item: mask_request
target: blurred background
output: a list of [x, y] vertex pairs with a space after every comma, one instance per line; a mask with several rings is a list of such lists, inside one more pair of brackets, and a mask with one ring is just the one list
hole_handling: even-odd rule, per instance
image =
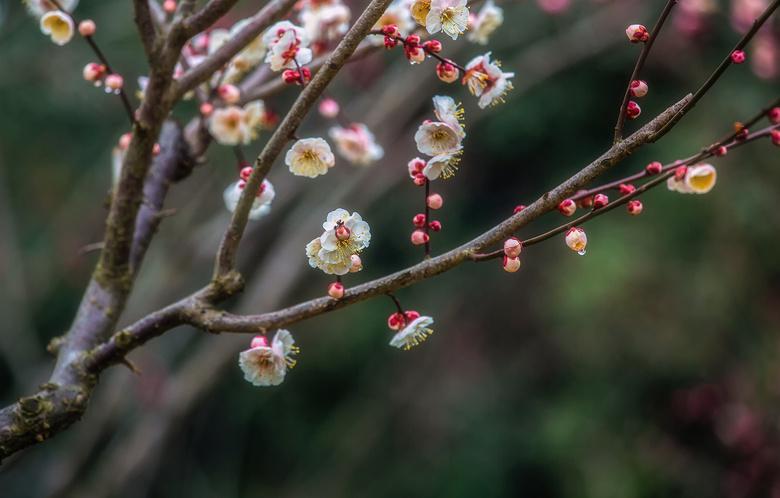
[[[131, 354], [140, 376], [120, 366], [105, 372], [84, 419], [63, 434], [5, 462], [0, 471], [2, 496], [141, 497], [145, 496], [404, 497], [780, 497], [780, 260], [778, 253], [780, 173], [777, 149], [766, 139], [717, 159], [719, 185], [707, 196], [684, 196], [659, 188], [643, 198], [646, 211], [636, 218], [619, 209], [588, 225], [588, 255], [578, 258], [558, 237], [523, 252], [523, 270], [510, 276], [498, 264], [466, 265], [397, 294], [404, 306], [435, 317], [435, 335], [409, 353], [390, 348], [386, 318], [394, 309], [389, 299], [375, 299], [291, 327], [302, 351], [298, 365], [278, 388], [256, 388], [244, 381], [236, 359], [251, 337], [211, 336], [187, 327], [173, 331]], [[447, 86], [435, 79], [433, 62], [411, 67], [399, 52], [376, 53], [348, 66], [330, 89], [350, 119], [367, 123], [386, 150], [386, 159], [366, 169], [344, 162], [315, 182], [291, 175], [279, 163], [269, 176], [277, 191], [272, 215], [252, 224], [241, 253], [241, 267], [250, 284], [228, 307], [235, 312], [263, 312], [321, 295], [330, 279], [307, 266], [304, 250], [328, 211], [340, 207], [359, 211], [372, 226], [372, 245], [362, 256], [366, 270], [345, 280], [349, 286], [418, 262], [422, 252], [408, 243], [412, 216], [420, 210], [422, 192], [408, 181], [406, 162], [416, 154], [412, 136], [420, 121], [432, 116], [431, 95], [446, 92], [466, 107], [465, 155], [458, 176], [433, 186], [446, 200], [436, 215], [445, 228], [431, 240], [434, 255], [472, 238], [584, 166], [609, 146], [620, 100], [639, 49], [625, 41], [624, 27], [635, 22], [652, 26], [664, 1], [531, 0], [500, 3], [506, 19], [488, 47], [517, 78], [505, 105], [482, 111], [460, 85]], [[44, 346], [68, 329], [97, 256], [82, 249], [101, 239], [111, 178], [111, 149], [127, 126], [119, 101], [82, 81], [80, 70], [93, 56], [79, 39], [60, 49], [45, 38], [17, 1], [0, 0], [0, 398], [4, 406], [46, 380], [54, 363]], [[121, 324], [130, 322], [208, 282], [214, 252], [228, 217], [221, 193], [235, 178], [235, 160], [229, 148], [214, 146], [191, 177], [174, 188], [166, 205], [178, 213], [162, 223]], [[700, 85], [768, 2], [763, 0], [681, 0], [642, 75], [651, 88], [630, 131]], [[748, 49], [748, 64], [734, 67], [670, 135], [636, 153], [610, 174], [610, 179], [628, 175], [654, 160], [668, 162], [697, 152], [778, 96], [780, 21], [777, 16]], [[97, 20], [99, 43], [129, 82], [146, 73], [142, 51], [131, 21], [131, 1], [81, 2], [77, 14]], [[461, 41], [445, 43], [445, 54], [463, 63], [487, 49]], [[328, 123], [312, 112], [300, 136], [324, 136]], [[298, 90], [288, 87], [265, 103], [281, 114]], [[561, 223], [555, 213], [524, 229], [521, 239]], [[226, 27], [263, 4], [245, 1], [225, 23]], [[184, 123], [194, 114], [186, 104], [174, 113]], [[246, 151], [258, 153], [267, 134]]]

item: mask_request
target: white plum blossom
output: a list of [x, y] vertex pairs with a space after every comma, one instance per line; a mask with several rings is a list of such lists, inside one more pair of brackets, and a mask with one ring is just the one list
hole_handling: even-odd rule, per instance
[[354, 264], [353, 257], [369, 246], [371, 238], [370, 227], [357, 212], [351, 213], [344, 209], [339, 208], [329, 213], [323, 225], [324, 232], [319, 238], [311, 241], [306, 247], [306, 251], [310, 266], [317, 268], [328, 274], [344, 275], [352, 269]]
[[514, 73], [505, 73], [501, 70], [499, 61], [490, 62], [490, 58], [491, 52], [476, 57], [469, 62], [465, 67], [467, 71], [464, 78], [470, 92], [479, 98], [479, 107], [483, 109], [487, 107], [504, 101], [504, 95], [513, 88], [510, 78], [514, 78]]
[[[258, 36], [246, 45], [231, 61], [225, 81], [230, 82], [234, 78], [228, 78], [231, 72], [242, 74], [262, 62], [266, 52], [266, 47], [261, 36]], [[233, 38], [252, 21], [250, 19], [243, 19], [234, 24], [229, 33], [229, 38]]]
[[429, 34], [434, 34], [442, 31], [454, 40], [461, 34], [465, 32], [468, 26], [469, 10], [467, 6], [467, 0], [430, 0], [430, 8], [425, 19], [425, 26]]
[[49, 0], [23, 0], [23, 2], [32, 16], [39, 18], [50, 11], [60, 10], [60, 7], [67, 12], [72, 13], [78, 5], [78, 0], [58, 0], [59, 7]]
[[433, 96], [434, 113], [439, 121], [446, 123], [456, 130], [461, 139], [466, 137], [463, 124], [464, 112], [459, 103], [456, 103], [450, 96]]
[[433, 157], [428, 161], [422, 171], [423, 175], [429, 180], [434, 180], [440, 177], [447, 179], [454, 175], [458, 168], [457, 166], [460, 161], [460, 156], [462, 153], [462, 148], [460, 146], [452, 151], [440, 154]]
[[422, 153], [429, 156], [434, 156], [453, 151], [459, 148], [461, 141], [459, 130], [462, 130], [458, 124], [457, 129], [447, 123], [443, 122], [426, 121], [420, 126], [415, 134], [415, 140], [418, 150]]
[[256, 139], [262, 129], [268, 128], [268, 113], [264, 103], [262, 100], [257, 100], [247, 104], [243, 107], [244, 113], [244, 120], [249, 130], [250, 135], [252, 140]]
[[262, 41], [268, 49], [265, 60], [273, 71], [279, 71], [289, 68], [295, 68], [309, 63], [312, 59], [312, 51], [307, 47], [308, 43], [308, 38], [302, 28], [294, 25], [288, 21], [282, 21], [277, 23], [268, 29], [263, 36]]
[[338, 39], [346, 33], [349, 27], [349, 23], [351, 18], [351, 10], [339, 0], [331, 0], [324, 2], [309, 2], [301, 11], [299, 15], [302, 25], [304, 31], [309, 40], [322, 41], [330, 41]]
[[209, 120], [209, 130], [211, 134], [217, 142], [223, 145], [229, 145], [248, 144], [252, 138], [253, 132], [247, 122], [245, 109], [237, 106], [230, 106], [222, 108], [215, 109]]
[[420, 316], [412, 321], [401, 330], [394, 335], [389, 344], [394, 347], [401, 349], [408, 350], [424, 342], [434, 331], [430, 328], [434, 322], [433, 318], [426, 316]]
[[53, 10], [45, 13], [40, 19], [40, 29], [42, 33], [50, 37], [53, 42], [60, 46], [67, 44], [73, 37], [75, 30], [74, 22], [69, 15], [59, 10]]
[[[270, 213], [271, 209], [271, 204], [275, 196], [275, 191], [273, 185], [269, 181], [264, 179], [258, 191], [249, 213], [249, 219], [253, 220], [257, 220]], [[239, 180], [226, 188], [223, 195], [224, 201], [227, 208], [231, 213], [235, 211], [242, 193], [245, 187], [245, 181]]]
[[667, 186], [669, 190], [687, 194], [705, 194], [711, 191], [714, 187], [717, 181], [717, 172], [714, 166], [710, 164], [698, 164], [687, 168], [684, 178], [679, 180], [672, 175], [667, 181]]
[[490, 36], [503, 22], [503, 9], [495, 5], [494, 0], [488, 0], [483, 6], [475, 17], [469, 33], [467, 36], [468, 40], [482, 45], [486, 45]]
[[339, 154], [352, 163], [364, 166], [369, 165], [375, 161], [382, 158], [384, 154], [384, 150], [376, 141], [374, 134], [364, 124], [354, 123], [346, 127], [334, 126], [329, 131], [329, 135], [336, 145]]
[[280, 329], [275, 335], [269, 347], [263, 335], [253, 339], [250, 349], [241, 352], [239, 356], [239, 365], [243, 372], [245, 380], [256, 386], [275, 386], [281, 384], [284, 380], [288, 369], [292, 369], [297, 362], [291, 357], [299, 352], [292, 336], [288, 330]]
[[331, 167], [335, 166], [335, 157], [328, 143], [323, 138], [308, 138], [297, 140], [285, 156], [285, 163], [289, 168], [290, 172], [297, 176], [302, 176], [310, 178], [326, 174]]

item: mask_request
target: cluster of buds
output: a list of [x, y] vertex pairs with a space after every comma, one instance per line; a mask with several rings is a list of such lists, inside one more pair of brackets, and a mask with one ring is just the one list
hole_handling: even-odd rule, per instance
[[400, 312], [396, 312], [392, 314], [388, 317], [387, 322], [388, 328], [394, 331], [399, 331], [405, 328], [407, 324], [408, 324], [421, 317], [419, 312], [411, 310], [411, 311]]
[[426, 165], [425, 161], [419, 158], [416, 158], [411, 160], [408, 164], [409, 175], [415, 185], [420, 186], [425, 186], [426, 178], [423, 172]]
[[404, 53], [407, 59], [413, 64], [424, 62], [426, 55], [425, 50], [422, 45], [420, 45], [421, 38], [417, 35], [408, 35], [404, 41]]
[[104, 84], [106, 93], [110, 93], [119, 94], [124, 86], [124, 81], [121, 75], [114, 73], [108, 73], [107, 67], [103, 64], [91, 62], [84, 67], [82, 75], [85, 81], [92, 82], [97, 88]]
[[522, 243], [517, 237], [511, 237], [504, 242], [503, 250], [504, 254], [502, 267], [506, 272], [513, 273], [519, 270], [521, 266], [521, 262], [519, 258], [522, 250]]
[[302, 67], [298, 70], [288, 69], [283, 71], [282, 76], [284, 83], [289, 84], [293, 84], [304, 85], [311, 81], [311, 70], [307, 67]]
[[395, 48], [399, 42], [399, 38], [401, 34], [396, 24], [388, 24], [390, 25], [383, 26], [381, 31], [384, 35], [384, 44], [385, 48], [390, 49]]
[[647, 42], [650, 37], [650, 33], [644, 25], [638, 24], [632, 24], [626, 28], [626, 34], [630, 42], [633, 43]]
[[438, 232], [442, 230], [442, 224], [438, 220], [428, 221], [426, 214], [420, 213], [413, 217], [412, 222], [415, 228], [411, 235], [411, 241], [413, 245], [422, 245], [428, 243], [430, 239], [429, 231]]

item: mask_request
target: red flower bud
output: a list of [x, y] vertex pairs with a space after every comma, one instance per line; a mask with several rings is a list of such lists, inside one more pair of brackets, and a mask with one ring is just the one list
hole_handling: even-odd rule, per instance
[[605, 206], [609, 203], [609, 199], [607, 195], [599, 193], [594, 196], [593, 205], [593, 209], [597, 209], [601, 208]]
[[440, 221], [434, 220], [429, 223], [429, 227], [431, 231], [437, 232], [441, 231], [442, 227], [442, 225]]
[[424, 227], [426, 223], [426, 218], [425, 214], [419, 213], [421, 214], [416, 214], [413, 218], [413, 225], [419, 228]]
[[746, 55], [744, 51], [740, 50], [736, 50], [731, 53], [730, 57], [733, 63], [736, 64], [740, 64], [744, 63], [746, 59]]
[[635, 216], [640, 215], [643, 209], [643, 205], [641, 201], [637, 199], [631, 199], [627, 204], [627, 210], [630, 215]]
[[635, 186], [631, 184], [620, 184], [619, 189], [619, 191], [622, 197], [623, 196], [628, 195], [632, 193], [636, 190]]
[[639, 117], [641, 113], [641, 108], [637, 102], [633, 101], [629, 101], [626, 108], [626, 116], [630, 119], [635, 119]]
[[576, 211], [577, 206], [575, 202], [571, 199], [566, 199], [558, 205], [559, 212], [565, 216], [572, 216]]
[[663, 169], [663, 164], [657, 161], [655, 161], [648, 164], [645, 168], [645, 170], [648, 175], [654, 175], [659, 174]]

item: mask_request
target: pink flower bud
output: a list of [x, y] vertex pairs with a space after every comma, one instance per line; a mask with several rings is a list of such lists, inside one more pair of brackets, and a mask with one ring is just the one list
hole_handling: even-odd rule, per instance
[[421, 228], [425, 226], [427, 220], [425, 214], [419, 213], [421, 214], [416, 214], [413, 218], [413, 225], [419, 228]]
[[626, 34], [629, 40], [633, 43], [646, 42], [649, 38], [650, 35], [646, 27], [640, 24], [632, 24], [626, 28]]
[[604, 207], [605, 206], [609, 203], [609, 199], [607, 195], [599, 193], [594, 196], [593, 204], [593, 208], [595, 209], [599, 209]]
[[558, 206], [558, 211], [565, 216], [572, 216], [576, 211], [577, 207], [575, 202], [571, 199], [564, 199]]
[[[585, 209], [589, 208], [593, 206], [593, 199], [594, 199], [593, 195], [585, 195], [577, 201], [577, 206]], [[586, 193], [584, 189], [577, 192], [577, 195], [582, 195]]]
[[774, 107], [767, 114], [768, 118], [772, 124], [780, 124], [780, 107]]
[[177, 6], [177, 4], [175, 0], [165, 0], [162, 6], [164, 11], [169, 14], [173, 14], [176, 10]]
[[212, 114], [214, 110], [214, 105], [209, 102], [205, 102], [201, 104], [199, 109], [202, 116], [207, 117], [208, 117]]
[[96, 25], [94, 21], [88, 19], [80, 22], [78, 26], [78, 30], [80, 35], [84, 37], [89, 37], [94, 35], [96, 31]]
[[385, 36], [384, 39], [384, 45], [387, 50], [394, 48], [398, 45], [399, 41], [395, 38], [389, 36]]
[[749, 133], [749, 129], [745, 127], [740, 123], [739, 125], [738, 123], [738, 129], [735, 135], [735, 139], [739, 141], [745, 140], [748, 137]]
[[586, 234], [583, 229], [576, 227], [571, 227], [565, 236], [565, 241], [568, 247], [579, 254], [584, 256], [588, 240]]
[[152, 149], [152, 153], [154, 157], [155, 156], [159, 155], [161, 151], [161, 147], [159, 143], [155, 143]]
[[512, 258], [504, 255], [503, 262], [503, 269], [507, 272], [512, 273], [516, 272], [520, 269], [521, 265], [521, 261], [518, 257]]
[[619, 187], [619, 191], [621, 196], [623, 196], [628, 195], [636, 191], [636, 187], [634, 185], [630, 184], [620, 184]]
[[446, 83], [451, 83], [456, 81], [459, 77], [459, 70], [453, 65], [449, 63], [443, 62], [439, 62], [436, 67], [436, 71], [438, 78], [442, 81]]
[[649, 88], [646, 82], [642, 80], [632, 80], [630, 87], [630, 93], [633, 97], [640, 98], [646, 96], [648, 92]]
[[406, 45], [408, 45], [414, 47], [414, 46], [418, 46], [421, 40], [420, 36], [418, 35], [410, 35], [405, 38]]
[[441, 195], [437, 193], [429, 195], [426, 200], [427, 206], [431, 209], [436, 210], [440, 209], [443, 205], [443, 199]]
[[626, 108], [626, 116], [630, 119], [635, 119], [639, 117], [641, 113], [641, 109], [638, 103], [634, 101], [629, 101]]
[[318, 109], [319, 113], [324, 117], [330, 119], [335, 118], [339, 113], [340, 107], [337, 101], [331, 98], [324, 98], [320, 103]]
[[523, 211], [526, 207], [525, 205], [518, 205], [514, 208], [513, 213], [513, 214], [517, 214]]
[[296, 84], [300, 82], [300, 73], [297, 71], [289, 69], [283, 71], [282, 76], [284, 83], [289, 84]]
[[415, 158], [408, 162], [408, 169], [410, 177], [413, 179], [418, 175], [422, 174], [423, 170], [427, 163], [422, 159], [419, 158]]
[[362, 259], [357, 254], [353, 254], [352, 256], [351, 254], [351, 261], [350, 272], [353, 273], [361, 271], [363, 268]]
[[509, 258], [517, 258], [520, 256], [522, 249], [522, 243], [517, 237], [511, 237], [505, 241], [503, 248], [505, 256]]
[[337, 300], [343, 298], [345, 289], [342, 283], [338, 282], [332, 282], [328, 287], [328, 295], [332, 298]]
[[779, 146], [780, 146], [780, 130], [775, 129], [770, 132], [771, 140], [774, 145]]
[[422, 245], [427, 243], [430, 239], [429, 235], [422, 230], [418, 229], [412, 232], [411, 237], [411, 241], [413, 245]]
[[643, 205], [641, 201], [637, 199], [631, 199], [627, 204], [627, 210], [630, 215], [635, 216], [640, 215], [643, 209]]
[[746, 59], [746, 55], [744, 51], [740, 50], [736, 50], [731, 53], [730, 57], [733, 63], [736, 64], [740, 64], [744, 63]]
[[424, 42], [422, 46], [427, 51], [433, 53], [437, 53], [441, 52], [442, 48], [442, 43], [437, 40], [429, 40]]
[[676, 181], [683, 181], [685, 178], [688, 170], [687, 166], [683, 165], [682, 165], [675, 168], [674, 177]]
[[416, 186], [421, 186], [425, 185], [426, 181], [426, 177], [422, 174], [419, 174], [414, 177], [413, 182]]
[[129, 132], [122, 135], [119, 140], [118, 145], [121, 150], [126, 150], [129, 146], [132, 139], [132, 133]]
[[432, 221], [428, 224], [430, 230], [436, 232], [440, 232], [442, 228], [442, 225], [440, 221], [436, 220]]
[[407, 59], [412, 63], [420, 63], [424, 61], [426, 56], [425, 52], [422, 48], [418, 47], [411, 47], [413, 48], [408, 48], [405, 52]]
[[250, 166], [244, 166], [240, 171], [239, 175], [242, 180], [247, 181], [251, 175], [254, 169]]
[[266, 337], [262, 335], [257, 335], [259, 336], [256, 336], [251, 340], [250, 347], [251, 348], [265, 347], [269, 347], [269, 345], [268, 341]]
[[384, 35], [387, 36], [399, 36], [400, 34], [397, 25], [393, 24], [388, 24], [390, 25], [383, 26], [381, 30]]
[[240, 90], [235, 85], [229, 84], [223, 84], [218, 87], [217, 93], [222, 100], [228, 104], [233, 104], [237, 103], [240, 99], [241, 95]]
[[645, 167], [646, 174], [651, 175], [655, 175], [660, 173], [663, 169], [663, 164], [657, 161], [655, 161], [650, 163]]
[[410, 322], [415, 320], [421, 316], [419, 312], [412, 310], [408, 311], [407, 310], [404, 314], [405, 317], [407, 322]]
[[92, 62], [86, 65], [83, 70], [83, 78], [87, 81], [92, 82], [96, 82], [100, 80], [104, 77], [106, 72], [106, 68], [104, 65]]
[[387, 324], [390, 329], [394, 331], [398, 331], [404, 328], [406, 324], [406, 318], [401, 312], [397, 312], [390, 315], [387, 320]]
[[716, 156], [720, 157], [724, 156], [728, 153], [728, 149], [726, 146], [720, 145], [722, 146], [715, 147], [712, 151], [712, 153]]
[[123, 78], [120, 74], [113, 74], [106, 76], [105, 80], [105, 87], [111, 90], [118, 91], [122, 89], [124, 84]]
[[336, 238], [340, 241], [345, 241], [349, 239], [351, 235], [351, 232], [349, 228], [342, 224], [339, 224], [335, 229], [335, 234]]

